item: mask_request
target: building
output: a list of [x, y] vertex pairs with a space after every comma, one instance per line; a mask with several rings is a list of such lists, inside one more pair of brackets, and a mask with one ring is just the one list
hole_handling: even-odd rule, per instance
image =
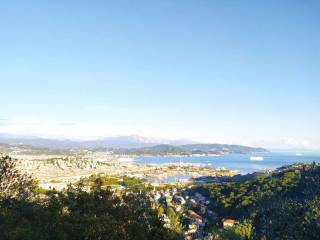
[[224, 220], [223, 221], [223, 226], [224, 228], [229, 227], [233, 227], [235, 223], [235, 220], [233, 219], [226, 219]]

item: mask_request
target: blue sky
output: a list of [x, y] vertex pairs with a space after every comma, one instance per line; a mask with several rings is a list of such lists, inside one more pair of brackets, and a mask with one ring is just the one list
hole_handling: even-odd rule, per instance
[[1, 83], [0, 108], [0, 132], [6, 133], [65, 138], [99, 138], [112, 135], [140, 135], [153, 138], [186, 139], [207, 142], [220, 142], [283, 147], [320, 148], [320, 27], [320, 1], [121, 1], [31, 1], [8, 1], [0, 3], [0, 79]]

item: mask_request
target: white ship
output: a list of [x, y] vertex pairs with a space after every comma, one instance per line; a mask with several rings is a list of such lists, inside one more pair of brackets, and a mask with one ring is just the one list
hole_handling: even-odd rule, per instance
[[251, 155], [250, 160], [255, 161], [261, 161], [265, 159], [261, 156], [252, 156]]

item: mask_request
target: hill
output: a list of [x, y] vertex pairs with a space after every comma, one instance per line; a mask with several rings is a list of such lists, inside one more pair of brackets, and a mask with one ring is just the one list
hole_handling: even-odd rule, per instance
[[173, 155], [175, 154], [180, 155], [205, 154], [203, 155], [209, 154], [215, 155], [234, 154], [246, 154], [260, 152], [265, 152], [269, 151], [265, 149], [239, 145], [217, 144], [192, 144], [180, 145], [176, 146], [167, 144], [156, 145], [156, 146], [140, 148], [128, 149], [113, 149], [117, 153], [135, 154], [142, 155], [144, 154], [149, 155], [167, 155], [169, 154]]

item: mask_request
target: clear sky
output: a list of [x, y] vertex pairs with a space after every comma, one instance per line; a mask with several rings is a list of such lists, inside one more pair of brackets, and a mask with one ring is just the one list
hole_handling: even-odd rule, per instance
[[158, 1], [44, 1], [11, 1], [0, 2], [0, 132], [4, 133], [66, 138], [99, 138], [112, 135], [139, 135], [147, 137], [174, 139], [188, 139], [205, 142], [233, 143], [279, 147], [320, 148], [320, 1], [245, 1], [164, 0]]

